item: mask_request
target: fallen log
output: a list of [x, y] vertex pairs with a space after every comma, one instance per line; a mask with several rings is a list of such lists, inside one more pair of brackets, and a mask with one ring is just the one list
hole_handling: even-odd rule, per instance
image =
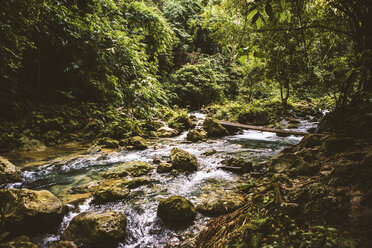
[[248, 125], [246, 124], [236, 123], [225, 121], [219, 121], [221, 125], [229, 127], [236, 127], [244, 129], [248, 129], [261, 131], [279, 133], [284, 134], [295, 135], [299, 135], [303, 136], [309, 133], [306, 132], [303, 132], [290, 130], [286, 130], [271, 128], [264, 127], [258, 126]]

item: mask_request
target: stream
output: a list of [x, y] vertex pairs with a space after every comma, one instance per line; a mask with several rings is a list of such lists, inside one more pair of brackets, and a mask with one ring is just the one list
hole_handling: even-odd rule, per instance
[[[265, 160], [279, 152], [288, 145], [298, 143], [302, 137], [291, 136], [279, 137], [274, 133], [245, 130], [238, 134], [218, 139], [210, 139], [205, 142], [192, 143], [186, 142], [186, 131], [176, 138], [163, 138], [150, 141], [150, 145], [148, 149], [141, 151], [113, 150], [106, 150], [93, 154], [86, 154], [87, 147], [79, 146], [52, 148], [38, 156], [30, 154], [9, 154], [7, 158], [22, 169], [25, 178], [24, 182], [6, 185], [10, 188], [47, 189], [60, 198], [65, 198], [70, 189], [91, 182], [102, 180], [102, 175], [107, 169], [117, 166], [121, 163], [140, 160], [152, 164], [154, 157], [163, 161], [168, 161], [172, 148], [177, 147], [189, 152], [197, 157], [199, 164], [198, 171], [187, 175], [181, 173], [176, 175], [170, 174], [158, 174], [155, 169], [147, 176], [151, 178], [152, 183], [132, 190], [129, 199], [102, 205], [95, 205], [89, 199], [81, 203], [77, 208], [65, 215], [57, 231], [50, 234], [44, 234], [32, 239], [42, 247], [48, 247], [51, 243], [60, 240], [60, 236], [73, 217], [82, 212], [108, 209], [125, 213], [128, 221], [126, 239], [117, 247], [162, 247], [179, 244], [195, 236], [204, 227], [210, 218], [198, 213], [193, 225], [183, 229], [173, 229], [167, 226], [156, 215], [159, 198], [175, 195], [183, 196], [192, 202], [196, 206], [200, 201], [202, 196], [217, 189], [223, 189], [227, 191], [237, 191], [238, 182], [241, 176], [218, 169], [222, 160], [229, 157], [239, 157], [257, 163]], [[300, 123], [297, 131], [305, 131], [316, 126], [318, 122], [300, 119]], [[190, 113], [196, 116], [198, 128], [205, 117], [202, 113]], [[202, 154], [211, 149], [217, 150], [215, 154], [208, 156]]]

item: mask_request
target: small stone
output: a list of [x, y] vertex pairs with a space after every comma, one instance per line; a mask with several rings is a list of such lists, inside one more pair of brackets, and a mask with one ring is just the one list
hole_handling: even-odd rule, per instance
[[194, 129], [195, 130], [191, 130], [187, 133], [186, 140], [193, 142], [195, 142], [200, 141], [204, 139], [204, 136], [198, 131]]
[[130, 149], [139, 150], [143, 150], [147, 149], [148, 145], [148, 144], [145, 139], [139, 136], [135, 136], [133, 137], [129, 140], [129, 144], [127, 144], [133, 148]]
[[172, 164], [168, 163], [160, 163], [157, 167], [157, 172], [160, 173], [168, 173], [172, 171]]

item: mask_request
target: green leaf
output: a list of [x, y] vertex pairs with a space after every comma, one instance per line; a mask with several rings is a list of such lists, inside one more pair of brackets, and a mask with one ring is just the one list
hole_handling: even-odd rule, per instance
[[284, 11], [280, 13], [279, 21], [280, 19], [280, 21], [284, 21], [286, 17], [286, 15], [285, 11]]
[[239, 61], [242, 65], [247, 59], [247, 55], [244, 55], [239, 58]]
[[286, 2], [284, 1], [286, 0], [281, 0], [281, 6], [284, 10], [285, 8]]
[[290, 23], [291, 21], [291, 15], [292, 14], [288, 13], [287, 18], [287, 22]]
[[250, 20], [257, 14], [258, 10], [256, 9], [254, 9], [251, 11], [250, 12], [248, 15], [248, 20]]
[[273, 16], [273, 11], [272, 7], [268, 2], [267, 5], [265, 7], [265, 11], [268, 16], [271, 17]]
[[258, 29], [260, 29], [262, 26], [263, 22], [261, 17], [260, 16], [257, 20], [256, 24]]

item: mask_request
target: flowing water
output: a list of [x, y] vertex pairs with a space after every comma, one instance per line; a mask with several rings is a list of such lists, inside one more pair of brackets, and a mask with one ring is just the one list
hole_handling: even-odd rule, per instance
[[[147, 176], [152, 179], [152, 183], [132, 190], [129, 199], [102, 205], [93, 205], [90, 198], [82, 203], [74, 210], [65, 215], [63, 221], [56, 232], [33, 238], [39, 243], [40, 247], [47, 247], [53, 242], [59, 240], [61, 234], [73, 217], [82, 212], [94, 210], [105, 210], [120, 211], [125, 213], [128, 220], [126, 241], [119, 244], [119, 247], [164, 247], [170, 244], [179, 244], [188, 239], [195, 236], [205, 225], [210, 218], [198, 213], [194, 224], [184, 229], [175, 229], [164, 224], [156, 215], [159, 198], [168, 197], [174, 195], [181, 195], [190, 200], [196, 205], [200, 202], [201, 196], [218, 188], [228, 191], [236, 191], [240, 177], [235, 174], [218, 169], [220, 161], [228, 157], [241, 157], [255, 163], [263, 161], [277, 153], [288, 145], [298, 143], [302, 137], [289, 136], [285, 137], [279, 137], [274, 133], [245, 130], [239, 134], [217, 139], [212, 139], [205, 142], [191, 143], [185, 142], [186, 132], [175, 138], [166, 138], [154, 140], [149, 148], [143, 151], [126, 151], [122, 150], [110, 151], [104, 151], [94, 154], [85, 154], [86, 148], [76, 146], [50, 149], [38, 156], [33, 156], [29, 154], [10, 154], [8, 158], [22, 168], [25, 179], [22, 183], [11, 184], [6, 187], [11, 188], [47, 189], [60, 198], [66, 197], [70, 189], [87, 183], [102, 180], [102, 174], [109, 168], [117, 166], [121, 163], [140, 160], [152, 164], [154, 157], [167, 162], [172, 148], [178, 147], [187, 151], [196, 156], [200, 164], [197, 172], [186, 175], [181, 173], [177, 175], [165, 174], [159, 174], [154, 170]], [[304, 131], [309, 128], [316, 126], [316, 122], [301, 120], [298, 131]], [[202, 113], [192, 113], [197, 117], [199, 126], [204, 118]], [[216, 153], [209, 157], [202, 154], [211, 149], [215, 149]]]

